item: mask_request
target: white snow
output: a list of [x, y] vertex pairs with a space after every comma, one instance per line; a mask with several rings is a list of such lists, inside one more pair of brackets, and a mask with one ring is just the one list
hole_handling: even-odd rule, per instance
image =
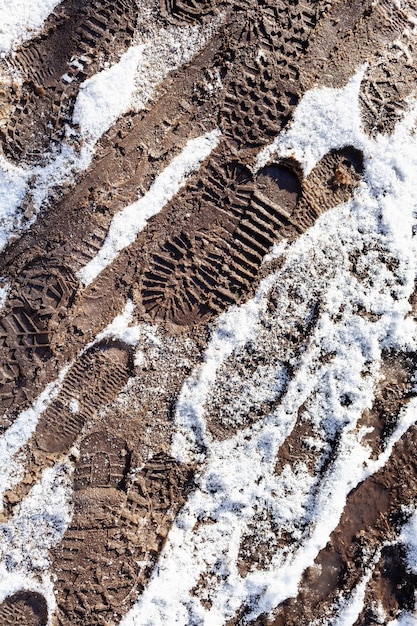
[[405, 612], [399, 618], [388, 622], [387, 626], [416, 626], [417, 624], [417, 615]]
[[[184, 384], [176, 410], [177, 433], [172, 450], [180, 460], [201, 463], [201, 475], [197, 491], [192, 495], [176, 523], [149, 586], [121, 624], [128, 626], [169, 624], [224, 624], [245, 601], [253, 606], [247, 620], [269, 610], [297, 591], [300, 575], [326, 543], [341, 514], [349, 491], [386, 462], [394, 443], [415, 420], [417, 403], [413, 400], [404, 411], [384, 453], [371, 462], [369, 449], [361, 443], [363, 433], [355, 427], [364, 409], [371, 406], [382, 348], [415, 348], [416, 330], [414, 321], [407, 316], [417, 268], [413, 230], [417, 200], [414, 173], [417, 166], [416, 140], [413, 131], [416, 109], [397, 127], [393, 136], [370, 140], [362, 131], [356, 104], [360, 73], [343, 90], [313, 90], [300, 103], [293, 124], [269, 149], [269, 156], [295, 154], [309, 171], [327, 150], [348, 144], [365, 151], [365, 179], [352, 201], [322, 216], [315, 226], [286, 251], [284, 269], [265, 280], [253, 300], [224, 314], [217, 323], [203, 361]], [[297, 275], [304, 291], [314, 290], [321, 303], [320, 319], [279, 407], [260, 422], [219, 443], [207, 432], [205, 405], [225, 379], [218, 378], [222, 363], [240, 350], [249, 339], [256, 343], [269, 286], [275, 281], [282, 294], [277, 310], [286, 311], [286, 273]], [[324, 435], [317, 442], [317, 450], [338, 433], [338, 455], [319, 484], [314, 484], [301, 464], [294, 479], [285, 471], [279, 477], [274, 474], [274, 455], [296, 421], [298, 408], [307, 402]], [[295, 547], [277, 552], [267, 570], [253, 570], [242, 579], [237, 569], [238, 544], [257, 510], [268, 510], [293, 535]], [[193, 590], [201, 577], [213, 580], [203, 596], [212, 602], [211, 610], [203, 607]], [[396, 275], [379, 260], [381, 250], [397, 259], [400, 267]], [[348, 254], [356, 251], [361, 261], [362, 277], [351, 275]], [[377, 322], [358, 314], [358, 304], [378, 316]], [[348, 406], [341, 405], [341, 398], [347, 394], [353, 402]], [[321, 366], [320, 354], [335, 355]], [[259, 159], [259, 165], [264, 164], [266, 151]]]
[[79, 125], [81, 134], [88, 138], [94, 145], [103, 133], [103, 129], [108, 129], [121, 113], [129, 109], [135, 88], [135, 72], [142, 60], [145, 44], [130, 47], [118, 63], [109, 68], [104, 70], [82, 83], [74, 108], [73, 122]]
[[41, 30], [44, 21], [53, 10], [62, 0], [0, 0], [0, 57], [14, 47], [28, 39]]
[[[97, 142], [116, 120], [130, 110], [142, 110], [155, 95], [158, 86], [168, 73], [186, 63], [201, 50], [221, 23], [221, 17], [204, 26], [193, 26], [162, 28], [155, 32], [142, 34], [138, 32], [135, 37], [136, 43], [128, 49], [119, 62], [95, 75], [81, 84], [74, 108], [72, 126], [66, 126], [66, 135], [60, 147], [52, 152], [46, 165], [15, 167], [0, 154], [0, 252], [14, 235], [33, 224], [40, 209], [47, 201], [51, 190], [62, 185], [73, 184], [75, 176], [89, 167], [93, 158]], [[77, 151], [73, 145], [73, 139], [78, 133], [81, 137], [81, 150]], [[1, 0], [7, 17], [13, 6], [5, 0]], [[37, 12], [36, 3], [23, 0], [26, 7], [33, 5], [34, 16], [44, 14]], [[25, 197], [31, 207], [30, 211], [21, 209]], [[24, 23], [23, 13], [17, 13], [19, 19]], [[71, 64], [75, 65], [80, 62], [75, 58]]]
[[402, 531], [400, 536], [400, 540], [404, 543], [407, 551], [407, 564], [409, 569], [412, 573], [417, 574], [417, 511], [415, 511], [410, 517], [407, 523], [403, 526]]

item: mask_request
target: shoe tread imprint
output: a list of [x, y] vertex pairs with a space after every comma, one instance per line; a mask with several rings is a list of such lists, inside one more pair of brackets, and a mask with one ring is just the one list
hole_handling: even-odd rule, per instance
[[11, 290], [0, 320], [0, 356], [2, 365], [0, 371], [0, 410], [7, 415], [3, 419], [3, 427], [9, 425], [10, 417], [16, 414], [17, 410], [27, 406], [35, 394], [45, 382], [53, 366], [56, 350], [54, 343], [53, 334], [62, 319], [67, 315], [75, 297], [78, 281], [70, 270], [51, 259], [49, 263], [46, 259], [35, 259], [32, 263], [25, 267], [15, 282]]
[[131, 351], [129, 346], [117, 341], [106, 341], [94, 346], [81, 355], [70, 368], [66, 374], [56, 397], [46, 408], [40, 416], [34, 433], [24, 448], [27, 470], [22, 481], [4, 494], [5, 515], [10, 516], [32, 487], [46, 467], [50, 467], [70, 451], [71, 447], [79, 440], [85, 426], [91, 426], [98, 418], [99, 412], [117, 397], [130, 378], [133, 368]]
[[407, 15], [389, 0], [381, 0], [377, 2], [357, 0], [351, 1], [339, 0], [332, 5], [327, 14], [309, 40], [305, 55], [299, 64], [300, 79], [304, 89], [316, 85], [337, 88], [342, 87], [360, 67], [364, 63], [373, 59], [376, 53], [387, 44], [393, 41], [405, 31], [409, 24]]
[[396, 123], [401, 120], [408, 108], [407, 98], [415, 91], [417, 72], [415, 68], [415, 60], [416, 54], [415, 45], [410, 35], [403, 35], [394, 45], [390, 45], [378, 52], [374, 60], [366, 69], [361, 84], [359, 95], [363, 126], [368, 135], [374, 138], [380, 133], [391, 134], [394, 130]]
[[45, 22], [41, 34], [23, 44], [8, 60], [8, 66], [21, 77], [21, 84], [15, 94], [15, 102], [11, 104], [11, 111], [8, 123], [0, 125], [0, 137], [4, 153], [10, 159], [19, 163], [35, 164], [43, 159], [46, 151], [64, 137], [66, 123], [71, 124], [73, 108], [81, 83], [103, 67], [105, 62], [114, 62], [130, 45], [136, 28], [138, 12], [136, 0], [114, 0], [107, 2], [100, 0], [64, 0]]
[[132, 471], [130, 455], [124, 441], [102, 432], [95, 432], [84, 439], [81, 444], [80, 456], [75, 468], [74, 479], [74, 514], [70, 525], [60, 543], [53, 551], [53, 571], [56, 576], [56, 592], [59, 624], [86, 624], [93, 614], [96, 624], [116, 624], [129, 609], [143, 589], [166, 539], [168, 532], [177, 513], [184, 503], [193, 483], [193, 471], [163, 453], [156, 454], [139, 470]]
[[193, 217], [175, 228], [170, 227], [171, 238], [160, 242], [158, 252], [150, 254], [142, 269], [137, 292], [137, 300], [149, 317], [184, 325], [192, 325], [219, 314], [232, 304], [238, 303], [254, 290], [263, 259], [273, 245], [283, 237], [293, 240], [311, 227], [323, 212], [349, 199], [360, 180], [363, 168], [362, 155], [351, 147], [327, 154], [306, 179], [302, 181], [300, 169], [292, 160], [271, 164], [261, 169], [254, 178], [246, 167], [235, 162], [224, 165], [218, 154], [211, 157], [206, 167], [189, 187], [173, 201], [168, 210], [171, 215], [178, 215], [177, 206], [187, 206]]
[[47, 615], [47, 607], [46, 602], [43, 596], [37, 592], [25, 591], [22, 590], [6, 598], [0, 606], [0, 622], [2, 626], [46, 626], [48, 620]]

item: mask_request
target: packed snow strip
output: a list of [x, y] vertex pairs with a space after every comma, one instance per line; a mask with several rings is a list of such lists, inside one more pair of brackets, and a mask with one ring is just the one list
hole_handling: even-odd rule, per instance
[[[265, 307], [259, 299], [245, 337], [241, 329], [245, 310], [250, 311], [250, 303], [231, 310], [220, 319], [207, 348], [204, 362], [185, 383], [176, 409], [177, 435], [172, 448], [179, 459], [204, 463], [199, 486], [179, 516], [153, 578], [141, 598], [122, 622], [123, 626], [153, 624], [224, 624], [244, 604], [253, 605], [249, 620], [295, 594], [301, 574], [327, 542], [342, 513], [349, 490], [386, 463], [395, 442], [415, 420], [417, 405], [412, 400], [402, 415], [384, 453], [375, 461], [370, 461], [370, 450], [362, 444], [363, 433], [355, 427], [365, 408], [372, 406], [374, 385], [379, 376], [378, 365], [382, 349], [416, 349], [415, 321], [406, 317], [417, 271], [417, 258], [414, 236], [417, 200], [414, 181], [417, 164], [416, 141], [414, 132], [416, 108], [397, 127], [394, 135], [370, 140], [362, 131], [356, 102], [360, 79], [358, 75], [342, 90], [313, 90], [302, 100], [290, 130], [282, 135], [283, 147], [277, 139], [269, 156], [295, 153], [309, 171], [328, 150], [349, 144], [365, 151], [365, 179], [354, 200], [322, 216], [312, 230], [286, 250], [287, 261], [275, 280], [279, 286], [292, 267], [298, 268], [300, 283], [321, 298], [321, 314], [309, 346], [279, 407], [261, 422], [222, 442], [216, 442], [207, 434], [205, 408], [208, 396], [216, 396], [222, 362], [232, 357], [248, 339], [256, 339]], [[319, 483], [313, 479], [302, 462], [277, 476], [274, 470], [276, 452], [294, 425], [298, 410], [308, 399], [318, 435], [311, 443], [315, 450], [327, 449], [337, 434], [339, 442], [337, 457]], [[268, 511], [293, 538], [292, 544], [276, 551], [265, 570], [253, 568], [243, 577], [238, 568], [240, 540], [250, 531], [260, 511]], [[222, 337], [221, 327], [233, 320], [240, 325]], [[358, 273], [351, 274], [351, 258], [358, 258]], [[389, 266], [390, 257], [399, 262], [396, 271]], [[334, 355], [321, 365], [320, 355]], [[236, 341], [236, 334], [242, 334], [242, 342]], [[277, 310], [285, 310], [284, 300]], [[364, 317], [361, 309], [373, 315]], [[346, 125], [346, 110], [351, 121]], [[349, 397], [349, 406], [342, 399]]]
[[403, 612], [405, 613], [401, 614], [399, 618], [391, 621], [387, 623], [387, 626], [416, 626], [417, 622], [417, 612], [409, 613], [411, 612]]
[[[68, 125], [66, 129], [66, 137], [58, 148], [50, 156], [46, 166], [22, 167], [13, 166], [0, 154], [0, 252], [10, 239], [20, 231], [27, 229], [33, 224], [42, 205], [48, 200], [51, 190], [66, 184], [73, 184], [75, 175], [86, 170], [91, 163], [97, 142], [116, 120], [131, 109], [142, 110], [153, 97], [158, 86], [170, 72], [186, 63], [203, 48], [221, 23], [219, 18], [204, 26], [173, 27], [142, 35], [137, 34], [135, 42], [121, 58], [119, 62], [104, 70], [82, 83], [74, 106], [73, 123], [81, 127], [76, 131]], [[79, 131], [82, 141], [81, 150], [77, 151], [71, 143]], [[23, 213], [22, 204], [28, 194], [32, 211]], [[37, 3], [26, 2], [28, 7]], [[0, 0], [4, 3], [9, 7], [7, 0]]]
[[410, 572], [417, 575], [417, 510], [414, 511], [407, 522], [403, 527], [400, 536], [400, 540], [405, 546], [407, 553], [407, 565]]
[[23, 222], [23, 217], [19, 208], [20, 207], [27, 192], [30, 173], [14, 166], [10, 164], [0, 155], [0, 251], [4, 248], [11, 236], [22, 228]]
[[0, 0], [0, 57], [35, 34], [41, 30], [43, 23], [48, 16], [62, 0]]
[[[116, 120], [122, 114], [130, 108], [135, 88], [135, 74], [138, 68], [141, 69], [141, 62], [143, 58], [145, 44], [131, 46], [117, 64], [98, 73], [81, 84], [79, 93], [74, 106], [73, 123], [78, 125], [80, 134], [93, 146]], [[151, 77], [147, 77], [149, 81]]]
[[111, 222], [107, 236], [101, 248], [95, 257], [83, 268], [79, 271], [78, 276], [86, 287], [118, 256], [119, 252], [134, 242], [138, 235], [145, 227], [149, 219], [163, 209], [166, 205], [186, 182], [188, 178], [210, 154], [218, 144], [221, 134], [217, 129], [188, 142], [181, 154], [176, 157], [155, 180], [147, 194], [118, 213]]
[[9, 293], [10, 287], [9, 283], [5, 280], [3, 285], [0, 284], [0, 312], [3, 307], [7, 299]]

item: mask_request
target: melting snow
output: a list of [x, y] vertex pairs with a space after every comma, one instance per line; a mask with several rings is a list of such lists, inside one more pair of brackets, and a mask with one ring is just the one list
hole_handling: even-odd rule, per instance
[[15, 47], [41, 30], [44, 21], [61, 0], [0, 0], [0, 57], [5, 53], [9, 52], [12, 47]]
[[[73, 124], [78, 125], [81, 136], [81, 150], [77, 151], [72, 144], [74, 128], [67, 126], [66, 131], [67, 135], [60, 147], [55, 149], [46, 165], [15, 167], [0, 154], [0, 252], [14, 235], [32, 225], [39, 210], [46, 201], [52, 189], [73, 181], [75, 174], [85, 171], [91, 163], [97, 142], [116, 120], [131, 109], [142, 110], [154, 95], [157, 87], [169, 72], [188, 62], [206, 43], [221, 21], [217, 20], [203, 27], [199, 26], [172, 27], [155, 33], [135, 36], [137, 41], [122, 57], [119, 62], [97, 74], [82, 83], [74, 107]], [[5, 22], [13, 15], [12, 4], [4, 0], [0, 0], [0, 26], [2, 22], [2, 9]], [[28, 193], [34, 208], [28, 213], [22, 213], [21, 205]], [[28, 8], [33, 4], [24, 0]], [[38, 13], [34, 5], [34, 15]]]

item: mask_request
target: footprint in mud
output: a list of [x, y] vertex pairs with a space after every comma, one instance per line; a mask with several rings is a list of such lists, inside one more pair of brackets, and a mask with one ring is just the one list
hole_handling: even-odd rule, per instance
[[[164, 319], [186, 324], [222, 311], [227, 306], [238, 301], [257, 273], [263, 257], [280, 228], [284, 236], [293, 236], [292, 231], [303, 232], [318, 212], [317, 207], [306, 209], [304, 201], [299, 202], [291, 219], [281, 213], [262, 197], [261, 172], [255, 181], [245, 164], [254, 157], [247, 148], [266, 144], [272, 137], [261, 119], [264, 114], [278, 126], [272, 131], [274, 136], [289, 121], [285, 111], [272, 112], [269, 100], [275, 102], [274, 89], [281, 84], [292, 61], [296, 67], [304, 55], [318, 55], [325, 32], [328, 50], [344, 49], [334, 36], [327, 40], [335, 21], [326, 11], [327, 3], [315, 2], [289, 7], [266, 5], [255, 13], [243, 2], [235, 4], [235, 29], [216, 35], [194, 62], [180, 72], [172, 87], [149, 112], [122, 121], [112, 130], [114, 142], [101, 159], [94, 163], [74, 190], [44, 214], [31, 231], [9, 246], [4, 255], [1, 273], [15, 283], [15, 277], [35, 262], [33, 256], [47, 254], [46, 265], [64, 266], [74, 274], [91, 259], [103, 243], [112, 218], [119, 208], [136, 199], [138, 188], [145, 188], [174, 147], [184, 143], [194, 124], [218, 116], [226, 139], [220, 159], [211, 159], [198, 184], [208, 189], [197, 189], [172, 204], [185, 228], [174, 227], [176, 241], [159, 243], [159, 250], [140, 251], [145, 238], [139, 238], [139, 245], [126, 252], [114, 270], [126, 275], [126, 288], [122, 290], [122, 281], [108, 285], [103, 275], [90, 290], [85, 290], [74, 315], [79, 321], [76, 333], [71, 323], [72, 314], [68, 315], [68, 329], [60, 336], [62, 325], [59, 319], [38, 319], [30, 308], [7, 301], [2, 334], [4, 405], [3, 427], [7, 427], [21, 409], [31, 402], [45, 383], [53, 379], [64, 362], [74, 356], [120, 309], [128, 291], [133, 287], [143, 304], [142, 311], [152, 319]], [[338, 30], [341, 26], [339, 13], [345, 11], [343, 27], [355, 41], [357, 26], [378, 19], [387, 24], [379, 38], [389, 41], [406, 18], [395, 8], [368, 8], [350, 13], [343, 2], [337, 4]], [[206, 66], [219, 67], [224, 76], [218, 104], [207, 101], [196, 110], [195, 86], [204, 80]], [[241, 136], [246, 123], [233, 117], [240, 106], [252, 101], [241, 87], [243, 80], [265, 104], [248, 112], [253, 140]], [[216, 204], [215, 222], [189, 228], [184, 216], [197, 201], [204, 202], [209, 214]], [[292, 88], [300, 95], [314, 83], [291, 77]], [[245, 197], [235, 199], [240, 206], [228, 209], [234, 188], [252, 201], [244, 211]], [[194, 3], [164, 3], [165, 10], [184, 12], [187, 6], [194, 10]], [[253, 58], [265, 66], [261, 73], [256, 69], [242, 71]], [[224, 103], [235, 91], [238, 104], [233, 100], [229, 118]], [[360, 39], [362, 53], [371, 57], [376, 51]], [[158, 163], [151, 156], [157, 139], [162, 156]], [[78, 46], [78, 25], [67, 37]], [[120, 8], [112, 10], [109, 29], [117, 18]], [[100, 283], [110, 296], [96, 297]], [[345, 184], [341, 179], [332, 183], [333, 192], [338, 184], [341, 191]], [[90, 8], [83, 7], [80, 16], [89, 15]], [[67, 31], [72, 19], [62, 18]], [[53, 59], [55, 49], [45, 43]], [[295, 99], [288, 110], [293, 114], [296, 104]], [[274, 175], [270, 169], [263, 174], [272, 179]], [[70, 281], [75, 292], [77, 284], [71, 275]], [[190, 268], [191, 280], [181, 266]], [[167, 226], [159, 222], [162, 235]], [[290, 220], [301, 223], [293, 227]], [[107, 45], [104, 37], [99, 45]], [[220, 177], [220, 185], [212, 181]]]
[[4, 495], [5, 514], [10, 516], [15, 506], [25, 497], [44, 469], [52, 465], [76, 443], [85, 425], [91, 426], [100, 410], [116, 398], [129, 379], [133, 366], [130, 348], [121, 342], [110, 341], [95, 345], [79, 357], [65, 376], [57, 396], [40, 416], [34, 433], [25, 448], [27, 471], [24, 480]]
[[[125, 442], [104, 430], [97, 432], [93, 431], [81, 441], [79, 457], [75, 465], [73, 481], [73, 502], [74, 510], [71, 522], [59, 544], [53, 549], [51, 554], [57, 604], [56, 623], [62, 625], [85, 626], [94, 617], [94, 624], [115, 624], [127, 612], [143, 589], [167, 537], [170, 527], [192, 488], [194, 475], [193, 469], [178, 462], [164, 453], [156, 454], [139, 469], [133, 469], [132, 454]], [[7, 598], [0, 607], [1, 625], [45, 626], [47, 622], [47, 608], [43, 597], [36, 593], [21, 592]]]
[[187, 22], [193, 23], [205, 16], [211, 14], [216, 4], [221, 4], [215, 0], [160, 0], [160, 7], [162, 15], [171, 20], [175, 23], [180, 22], [180, 23]]
[[[235, 164], [223, 168], [215, 161], [208, 164], [206, 172], [208, 185], [195, 185], [203, 190], [196, 203], [202, 206], [201, 219], [203, 226], [208, 216], [218, 226], [206, 233], [206, 247], [200, 257], [192, 253], [191, 239], [183, 230], [162, 245], [141, 277], [143, 302], [138, 301], [138, 311], [143, 307], [146, 315], [177, 325], [192, 326], [218, 314], [232, 303], [247, 297], [256, 283], [263, 258], [274, 242], [283, 236], [293, 240], [312, 226], [322, 212], [350, 198], [361, 178], [362, 155], [349, 147], [328, 153], [303, 181], [297, 163], [286, 161], [265, 166], [254, 178], [245, 168]], [[74, 479], [74, 515], [70, 527], [53, 555], [57, 579], [56, 588], [62, 623], [81, 623], [93, 611], [103, 617], [103, 625], [110, 616], [121, 616], [130, 608], [144, 586], [170, 526], [191, 487], [191, 470], [162, 455], [145, 464], [142, 470], [131, 479], [125, 466], [129, 456], [127, 449], [110, 433], [100, 432], [83, 439]], [[40, 417], [34, 434], [25, 449], [26, 471], [24, 480], [4, 495], [5, 517], [11, 515], [47, 466], [51, 466], [75, 444], [86, 425], [91, 429], [99, 411], [117, 396], [131, 375], [132, 365], [129, 348], [120, 342], [109, 342], [94, 346], [79, 357], [64, 378], [58, 395]], [[49, 314], [61, 309], [54, 297], [54, 306], [48, 307], [49, 298], [57, 293], [57, 286], [51, 291], [33, 288], [31, 282], [31, 307]], [[149, 495], [156, 484], [165, 493], [175, 492], [175, 498], [168, 499], [157, 490], [156, 499]], [[164, 485], [170, 474], [170, 467], [179, 481]], [[134, 562], [150, 559], [146, 567], [135, 568]], [[174, 291], [171, 274], [183, 288]], [[219, 260], [219, 265], [203, 266], [215, 258]], [[223, 207], [219, 208], [216, 202], [217, 197], [222, 197]], [[109, 563], [114, 564], [114, 577], [109, 571]], [[200, 231], [196, 228], [193, 234], [195, 242]], [[170, 207], [167, 215], [175, 215], [175, 209]], [[161, 515], [155, 530], [155, 515]], [[151, 299], [152, 288], [159, 298]], [[195, 189], [189, 192], [195, 202]], [[181, 480], [187, 485], [183, 494]]]
[[132, 473], [130, 452], [124, 442], [105, 432], [94, 432], [81, 442], [80, 456], [74, 471], [74, 512], [71, 524], [52, 554], [52, 570], [56, 577], [55, 585], [58, 608], [58, 623], [64, 625], [71, 624], [84, 626], [94, 614], [94, 624], [112, 624], [126, 613], [142, 591], [156, 559], [164, 544], [169, 530], [179, 510], [184, 504], [193, 484], [193, 470], [162, 453], [148, 460], [140, 470]]
[[[56, 250], [49, 265], [47, 258], [22, 273], [22, 278], [12, 289], [0, 327], [2, 331], [3, 378], [0, 382], [3, 412], [2, 425], [6, 429], [18, 414], [36, 395], [44, 384], [57, 375], [59, 368], [113, 318], [117, 310], [112, 298], [117, 296], [122, 304], [132, 289], [139, 314], [145, 321], [159, 320], [184, 327], [208, 321], [231, 305], [240, 302], [255, 290], [263, 259], [273, 244], [283, 238], [293, 240], [311, 227], [322, 212], [350, 198], [361, 177], [362, 155], [351, 147], [327, 154], [304, 181], [296, 162], [288, 161], [267, 165], [254, 177], [246, 167], [235, 162], [224, 165], [221, 152], [213, 156], [185, 191], [180, 193], [153, 222], [151, 234], [146, 230], [99, 279], [113, 281], [97, 291], [95, 284], [81, 292], [72, 271], [55, 263]], [[193, 215], [191, 224], [184, 219], [185, 211], [191, 210]], [[119, 276], [129, 277], [133, 278], [121, 284]], [[162, 239], [168, 229], [171, 233], [169, 239]]]
[[3, 417], [0, 426], [3, 431], [10, 423], [6, 412], [15, 406], [24, 405], [38, 392], [48, 376], [48, 369], [52, 364], [54, 351], [52, 346], [54, 329], [58, 327], [60, 319], [67, 315], [75, 296], [78, 280], [68, 268], [38, 258], [20, 273], [9, 295], [9, 309], [0, 321], [0, 411]]
[[136, 0], [114, 0], [108, 3], [101, 0], [63, 0], [45, 22], [42, 33], [24, 43], [4, 62], [8, 70], [16, 74], [16, 79], [5, 92], [6, 101], [3, 105], [9, 112], [9, 119], [0, 126], [0, 139], [5, 156], [16, 162], [36, 163], [44, 158], [47, 150], [64, 136], [66, 123], [71, 123], [73, 108], [80, 84], [99, 70], [108, 62], [113, 62], [130, 46], [138, 20], [139, 9]]
[[407, 99], [415, 90], [417, 71], [415, 65], [416, 54], [415, 45], [412, 37], [407, 32], [397, 41], [379, 52], [375, 59], [366, 70], [361, 85], [359, 96], [359, 101], [361, 108], [364, 129], [370, 136], [375, 137], [380, 133], [392, 133], [397, 122], [403, 117], [407, 110]]
[[297, 163], [290, 161], [271, 164], [263, 168], [253, 177], [245, 167], [235, 163], [224, 166], [212, 158], [202, 177], [195, 185], [175, 199], [169, 210], [174, 214], [178, 213], [181, 206], [186, 206], [193, 214], [192, 230], [181, 229], [171, 235], [152, 256], [140, 279], [136, 300], [139, 310], [156, 320], [164, 320], [180, 325], [195, 324], [219, 314], [232, 304], [238, 303], [255, 289], [262, 261], [274, 243], [284, 238], [292, 241], [312, 226], [323, 212], [349, 199], [360, 180], [363, 167], [361, 154], [351, 147], [327, 154], [304, 181]]
[[46, 626], [48, 619], [47, 605], [42, 595], [36, 592], [24, 591], [20, 591], [9, 597], [0, 605], [0, 623], [4, 626]]
[[[329, 58], [335, 69], [332, 75], [348, 79], [358, 65], [386, 43], [396, 38], [407, 26], [407, 17], [389, 2], [371, 3], [355, 3], [354, 11], [348, 2], [340, 2], [326, 14], [329, 3], [323, 0], [288, 6], [270, 2], [256, 9], [249, 2], [196, 2], [192, 0], [161, 0], [159, 11], [151, 4], [144, 9], [134, 0], [114, 0], [110, 3], [102, 0], [63, 0], [45, 22], [42, 33], [27, 41], [5, 60], [5, 75], [12, 78], [0, 89], [3, 102], [0, 130], [0, 138], [4, 154], [15, 162], [37, 163], [42, 160], [53, 144], [64, 138], [65, 124], [71, 124], [73, 108], [80, 84], [108, 63], [116, 61], [132, 42], [135, 31], [143, 18], [159, 23], [158, 13], [174, 22], [193, 23], [221, 8], [228, 13], [229, 36], [234, 30], [236, 41], [223, 44], [224, 62], [214, 55], [212, 62], [220, 71], [224, 85], [217, 112], [219, 124], [225, 135], [240, 149], [248, 149], [268, 143], [288, 122], [302, 94], [309, 88], [330, 75], [325, 73], [322, 59]], [[233, 58], [233, 70], [231, 64], [227, 57]]]

